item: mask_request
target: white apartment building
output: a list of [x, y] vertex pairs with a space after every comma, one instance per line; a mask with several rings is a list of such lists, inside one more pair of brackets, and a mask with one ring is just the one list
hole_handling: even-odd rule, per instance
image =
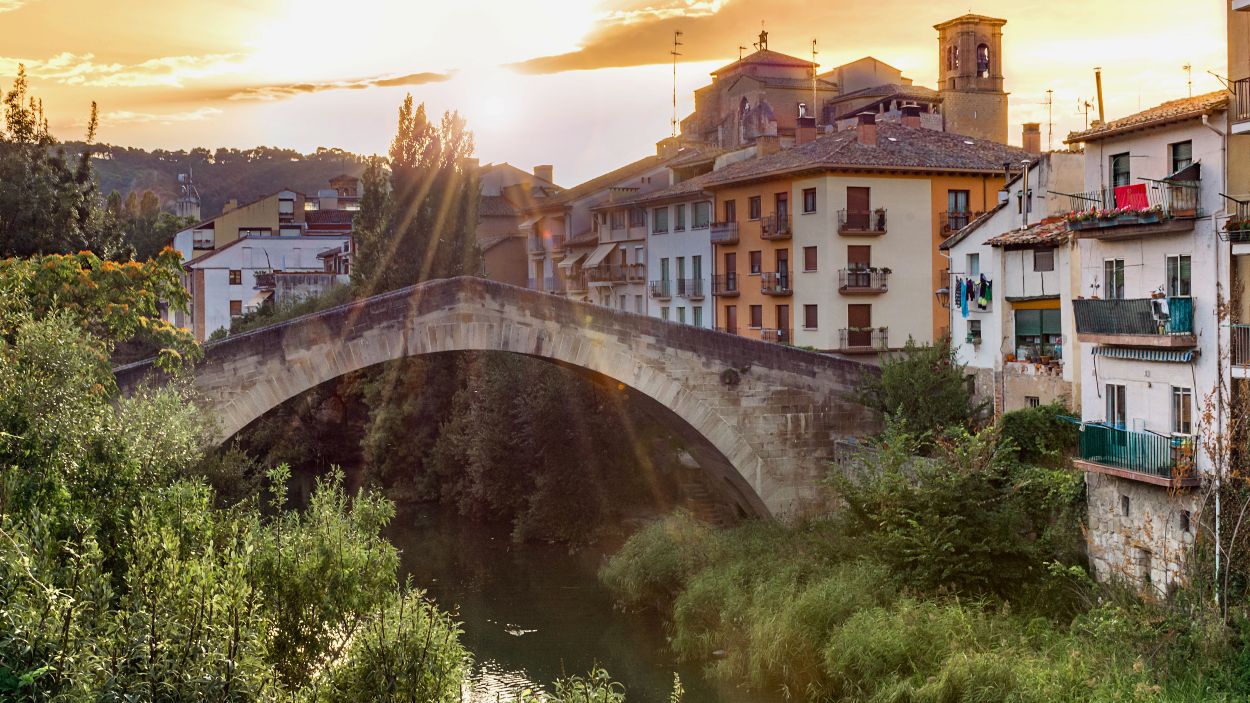
[[[991, 402], [995, 415], [1059, 400], [1078, 411], [1081, 394], [1073, 391], [1074, 383], [1079, 387], [1080, 359], [1073, 337], [1072, 292], [1079, 265], [1075, 240], [1064, 216], [1069, 210], [1069, 198], [1054, 193], [1077, 193], [1084, 189], [1083, 155], [1077, 152], [1051, 152], [1018, 165], [1021, 171], [1001, 192], [999, 205], [947, 239], [941, 246], [950, 263], [947, 280], [939, 294], [949, 300], [951, 344], [957, 359], [973, 377], [977, 399]], [[975, 288], [987, 284], [991, 293], [982, 301]]]
[[232, 320], [246, 313], [254, 311], [271, 300], [278, 304], [317, 295], [332, 287], [348, 283], [349, 275], [334, 270], [340, 254], [349, 250], [351, 239], [349, 235], [320, 235], [316, 236], [244, 236], [188, 262], [185, 266], [191, 300], [189, 325], [198, 341], [204, 341], [219, 329], [229, 330]]
[[1085, 191], [1072, 194], [1073, 209], [1084, 213], [1069, 223], [1076, 236], [1079, 265], [1072, 302], [1080, 361], [1081, 431], [1079, 467], [1086, 472], [1092, 562], [1097, 578], [1121, 577], [1163, 594], [1182, 579], [1184, 558], [1196, 530], [1200, 501], [1196, 489], [1213, 465], [1203, 451], [1201, 438], [1225, 430], [1218, 421], [1203, 425], [1203, 404], [1228, 371], [1228, 333], [1216, 305], [1229, 292], [1229, 246], [1218, 237], [1218, 219], [1224, 215], [1227, 92], [1219, 92], [1175, 101], [1068, 136], [1068, 143], [1085, 145]]

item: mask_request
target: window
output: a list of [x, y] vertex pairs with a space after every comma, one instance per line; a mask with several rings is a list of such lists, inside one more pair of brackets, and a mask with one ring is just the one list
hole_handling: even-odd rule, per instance
[[691, 278], [695, 281], [702, 281], [702, 259], [701, 255], [695, 255], [691, 257]]
[[242, 274], [241, 270], [229, 270], [228, 278], [229, 285], [241, 285], [242, 281]]
[[804, 329], [812, 330], [817, 329], [818, 323], [818, 306], [815, 304], [804, 304]]
[[748, 216], [749, 220], [757, 220], [761, 219], [762, 211], [761, 200], [761, 196], [753, 196], [748, 199]]
[[1189, 533], [1191, 530], [1191, 514], [1189, 510], [1181, 510], [1179, 513], [1180, 530], [1184, 533]]
[[677, 313], [677, 322], [682, 324], [686, 323], [686, 307], [679, 307], [676, 309]]
[[802, 191], [803, 201], [803, 213], [816, 213], [816, 188], [807, 188]]
[[733, 334], [737, 334], [737, 309], [736, 305], [727, 305], [725, 308], [725, 322], [724, 331]]
[[983, 43], [977, 46], [977, 76], [981, 78], [989, 77], [990, 73], [990, 56], [989, 47]]
[[967, 263], [966, 268], [968, 277], [975, 278], [980, 275], [979, 258], [979, 254], [967, 254]]
[[239, 238], [254, 237], [260, 237], [269, 236], [272, 232], [271, 228], [250, 227], [246, 228], [239, 228]]
[[229, 313], [232, 319], [242, 315], [242, 300], [229, 300]]
[[798, 106], [798, 117], [802, 118], [807, 116], [807, 106], [805, 102], [799, 102], [797, 108]]
[[639, 314], [645, 313], [644, 303], [644, 299], [642, 295], [638, 294], [639, 295], [635, 295], [635, 312]]
[[282, 226], [280, 229], [279, 235], [285, 237], [290, 237], [301, 236], [303, 233], [301, 227], [295, 226], [294, 227]]
[[1124, 429], [1126, 425], [1126, 386], [1118, 384], [1105, 384], [1106, 413], [1106, 423], [1110, 426]]
[[1121, 494], [1120, 497], [1120, 514], [1127, 517], [1130, 513], [1131, 504], [1130, 499], [1127, 495]]
[[1174, 174], [1193, 164], [1192, 153], [1192, 141], [1187, 140], [1169, 145], [1169, 156], [1171, 167], [1171, 173]]
[[762, 328], [762, 305], [751, 305], [749, 309], [750, 317], [750, 328]]
[[1039, 248], [1033, 250], [1033, 270], [1036, 272], [1049, 272], [1054, 271], [1054, 248]]
[[775, 193], [774, 212], [778, 222], [787, 220], [789, 216], [788, 203], [788, 199], [789, 193]]
[[948, 47], [946, 61], [948, 71], [953, 71], [959, 69], [959, 47], [956, 45], [952, 45]]
[[948, 190], [948, 206], [947, 208], [950, 213], [965, 213], [969, 212], [970, 200], [970, 191], [966, 190]]
[[293, 215], [294, 209], [294, 199], [281, 198], [279, 201], [279, 206], [278, 211], [280, 216], [288, 216]]
[[1192, 434], [1192, 390], [1188, 388], [1171, 387], [1172, 399], [1172, 433], [1187, 435]]
[[1130, 154], [1125, 153], [1110, 156], [1110, 169], [1112, 186], [1115, 187], [1130, 185], [1131, 181], [1130, 166]]
[[818, 261], [817, 246], [804, 246], [803, 251], [804, 271], [818, 271]]
[[1144, 548], [1136, 547], [1137, 559], [1138, 578], [1141, 584], [1147, 586], [1152, 583], [1152, 554], [1150, 550]]
[[728, 223], [737, 222], [736, 211], [736, 200], [728, 200], [723, 203], [724, 222]]
[[750, 251], [749, 256], [750, 274], [760, 274], [762, 271], [762, 252], [757, 250], [758, 251]]
[[694, 306], [691, 308], [692, 318], [692, 325], [699, 327], [703, 327], [702, 313], [703, 311], [702, 306]]
[[1166, 257], [1166, 288], [1168, 297], [1187, 297], [1191, 295], [1191, 257], [1186, 254]]
[[686, 206], [683, 204], [679, 204], [674, 207], [674, 231], [684, 231], [686, 228]]
[[1040, 401], [1040, 397], [1036, 396], [1025, 396], [1025, 400], [1028, 407], [1033, 408], [1040, 407], [1041, 403]]
[[1123, 299], [1125, 295], [1125, 265], [1123, 259], [1109, 259], [1104, 261], [1104, 299]]
[[669, 280], [670, 267], [668, 258], [660, 258], [660, 275], [659, 280], [666, 282]]
[[653, 209], [653, 215], [652, 220], [654, 233], [668, 233], [668, 207], [662, 207]]
[[629, 211], [629, 225], [631, 228], [636, 227], [646, 227], [646, 216], [645, 211], [641, 208], [631, 208]]
[[645, 265], [646, 261], [645, 246], [638, 245], [640, 246], [635, 246], [634, 253], [635, 253], [634, 264]]
[[699, 202], [694, 204], [692, 229], [703, 229], [709, 226], [711, 218], [711, 202]]
[[625, 212], [617, 210], [610, 213], [611, 229], [615, 230], [620, 229], [624, 229], [625, 225]]
[[975, 345], [979, 345], [982, 340], [982, 326], [980, 320], [967, 320], [968, 327], [965, 342]]
[[214, 248], [214, 229], [195, 229], [193, 232], [193, 249], [210, 249]]
[[661, 306], [660, 311], [662, 320], [666, 321], [670, 321], [670, 310], [669, 306]]
[[1028, 360], [1032, 361], [1044, 356], [1058, 358], [1062, 352], [1062, 330], [1060, 310], [1056, 309], [1024, 309], [1015, 311], [1016, 357], [1022, 361]]

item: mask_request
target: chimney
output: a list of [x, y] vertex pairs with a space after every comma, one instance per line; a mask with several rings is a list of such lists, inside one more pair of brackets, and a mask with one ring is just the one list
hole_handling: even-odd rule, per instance
[[533, 168], [533, 174], [537, 179], [545, 181], [549, 183], [554, 183], [553, 176], [553, 165], [549, 164], [545, 164], [543, 165], [538, 165]]
[[1040, 123], [1023, 123], [1022, 146], [1025, 151], [1034, 154], [1041, 154], [1041, 144]]
[[778, 152], [782, 149], [780, 138], [778, 135], [760, 135], [755, 139], [756, 153], [756, 157], [763, 157]]
[[863, 113], [858, 116], [857, 134], [859, 143], [863, 145], [872, 146], [876, 146], [877, 142], [877, 132], [876, 117], [875, 113]]
[[224, 213], [237, 209], [238, 205], [238, 202], [236, 198], [229, 198], [223, 206], [222, 211]]
[[814, 117], [798, 117], [797, 122], [795, 136], [795, 145], [797, 146], [805, 144], [812, 141], [816, 138], [817, 131]]
[[902, 110], [901, 125], [908, 127], [921, 128], [920, 107], [915, 105], [902, 106]]

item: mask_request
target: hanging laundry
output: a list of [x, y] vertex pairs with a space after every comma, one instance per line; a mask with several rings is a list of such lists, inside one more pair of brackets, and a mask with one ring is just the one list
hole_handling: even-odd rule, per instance
[[992, 301], [992, 279], [986, 279], [983, 293], [986, 301], [987, 307]]
[[965, 281], [961, 280], [960, 285], [961, 291], [960, 298], [960, 302], [962, 317], [966, 319], [968, 316], [969, 301], [971, 293], [971, 281]]
[[988, 303], [986, 293], [988, 289], [988, 282], [983, 273], [977, 283], [977, 297], [976, 302], [979, 310], [986, 310]]

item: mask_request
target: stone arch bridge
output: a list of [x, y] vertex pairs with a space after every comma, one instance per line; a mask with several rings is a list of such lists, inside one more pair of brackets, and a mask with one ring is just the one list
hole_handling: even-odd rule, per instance
[[[583, 303], [482, 279], [465, 277], [427, 282], [294, 319], [205, 345], [205, 358], [191, 369], [199, 403], [214, 416], [222, 442], [286, 400], [343, 374], [407, 356], [470, 350], [516, 353], [547, 360], [585, 374], [615, 381], [687, 442], [691, 453], [741, 511], [758, 516], [794, 516], [826, 509], [819, 484], [839, 440], [876, 431], [880, 422], [874, 413], [846, 397], [870, 365]], [[123, 394], [156, 377], [150, 360], [116, 368], [116, 377]]]

